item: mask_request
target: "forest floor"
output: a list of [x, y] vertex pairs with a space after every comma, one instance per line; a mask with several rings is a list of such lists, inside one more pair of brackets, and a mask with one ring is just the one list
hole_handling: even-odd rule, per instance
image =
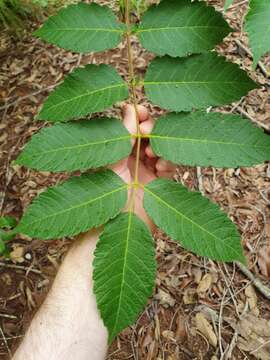
[[[121, 333], [109, 349], [108, 359], [136, 359], [140, 360], [161, 359], [175, 360], [200, 359], [270, 359], [270, 293], [262, 295], [262, 285], [270, 286], [270, 164], [266, 163], [253, 168], [227, 169], [179, 167], [175, 178], [193, 190], [198, 190], [218, 204], [236, 224], [241, 234], [250, 273], [245, 272], [236, 265], [219, 264], [207, 259], [198, 257], [184, 250], [159, 231], [156, 235], [156, 252], [158, 263], [158, 272], [155, 292], [147, 307], [135, 324]], [[35, 196], [47, 187], [53, 185], [66, 178], [66, 174], [54, 174], [37, 172], [11, 164], [31, 135], [48, 124], [33, 120], [40, 106], [50, 91], [75, 67], [91, 63], [109, 63], [116, 67], [122, 76], [127, 77], [127, 61], [124, 41], [117, 49], [94, 55], [79, 55], [61, 50], [32, 37], [30, 29], [17, 39], [4, 32], [0, 33], [0, 100], [0, 215], [14, 215], [18, 220], [25, 209]], [[19, 236], [10, 243], [11, 260], [0, 259], [0, 359], [9, 359], [11, 352], [22, 337], [32, 316], [44, 298], [72, 239], [45, 241]], [[261, 86], [237, 103], [216, 110], [226, 112], [240, 113], [259, 126], [270, 132], [270, 91], [265, 68], [270, 68], [270, 57], [265, 56], [260, 67], [253, 71], [246, 36], [242, 31], [243, 16], [247, 9], [247, 1], [238, 0], [226, 13], [227, 20], [235, 30], [218, 48], [219, 53], [244, 68]], [[137, 76], [143, 76], [152, 55], [147, 54], [134, 39]], [[140, 103], [145, 104], [154, 118], [162, 111], [148, 103], [142, 91], [138, 91]], [[222, 1], [209, 1], [221, 10]], [[109, 112], [120, 115], [120, 105]], [[31, 26], [36, 29], [38, 23]]]

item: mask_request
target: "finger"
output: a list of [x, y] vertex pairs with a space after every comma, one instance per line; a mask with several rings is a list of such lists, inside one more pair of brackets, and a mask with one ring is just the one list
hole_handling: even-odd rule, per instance
[[139, 118], [139, 122], [144, 122], [148, 120], [149, 118], [149, 113], [148, 109], [145, 106], [141, 105], [137, 105], [138, 114]]
[[159, 171], [156, 173], [157, 177], [169, 179], [172, 179], [174, 175], [174, 172], [167, 171], [169, 172], [163, 171]]
[[144, 161], [145, 157], [146, 157], [145, 150], [145, 144], [141, 143], [140, 152], [140, 160]]
[[[142, 160], [143, 161], [146, 157], [145, 149], [146, 145], [142, 140], [140, 148], [140, 160]], [[131, 154], [136, 157], [137, 151], [137, 142], [133, 147], [132, 152]]]
[[[135, 107], [129, 104], [126, 104], [123, 108], [122, 110], [123, 114], [123, 124], [126, 128], [130, 134], [136, 134], [137, 127], [136, 126], [136, 113], [134, 108]], [[131, 141], [133, 147], [135, 144], [136, 140], [134, 137]]]
[[136, 134], [136, 113], [134, 108], [135, 107], [129, 104], [126, 104], [123, 108], [123, 123], [125, 127], [126, 127], [130, 134]]
[[150, 145], [148, 145], [145, 150], [145, 152], [148, 158], [152, 159], [156, 157], [156, 156], [153, 151]]
[[150, 158], [146, 157], [144, 160], [144, 163], [147, 168], [148, 169], [149, 169], [153, 172], [155, 173], [156, 171], [156, 166], [157, 158]]
[[151, 133], [154, 126], [154, 120], [150, 118], [149, 119], [145, 121], [140, 124], [140, 132], [144, 135], [149, 135]]
[[163, 159], [159, 159], [156, 164], [156, 168], [157, 172], [173, 172], [175, 170], [176, 166], [172, 163]]

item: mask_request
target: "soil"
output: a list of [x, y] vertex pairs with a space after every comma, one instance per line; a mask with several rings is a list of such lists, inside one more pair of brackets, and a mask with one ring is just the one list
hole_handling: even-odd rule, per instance
[[[135, 324], [121, 333], [111, 346], [108, 353], [108, 359], [166, 359], [170, 360], [177, 359], [270, 359], [270, 329], [270, 300], [261, 294], [261, 285], [270, 286], [270, 225], [269, 216], [270, 194], [270, 164], [266, 163], [252, 168], [230, 169], [179, 167], [175, 178], [193, 190], [198, 190], [218, 204], [236, 224], [240, 232], [251, 276], [243, 273], [236, 264], [232, 265], [219, 264], [186, 251], [159, 231], [156, 235], [156, 252], [158, 263], [158, 272], [155, 292], [147, 307]], [[90, 63], [105, 63], [114, 65], [123, 77], [127, 77], [127, 65], [125, 41], [116, 49], [94, 55], [80, 55], [64, 51], [34, 38], [30, 32], [40, 24], [32, 23], [18, 39], [3, 30], [0, 35], [1, 48], [0, 53], [1, 68], [0, 77], [0, 110], [1, 114], [0, 131], [0, 215], [10, 215], [20, 219], [23, 212], [35, 196], [47, 187], [64, 180], [68, 175], [64, 173], [54, 174], [33, 171], [12, 163], [31, 136], [48, 123], [35, 121], [35, 116], [48, 94], [73, 68]], [[9, 359], [11, 353], [23, 336], [31, 318], [44, 298], [67, 250], [73, 239], [45, 241], [18, 236], [10, 243], [11, 259], [0, 258], [0, 359]], [[243, 32], [243, 17], [247, 9], [247, 1], [237, 0], [225, 15], [235, 32], [227, 37], [218, 48], [219, 53], [246, 70], [252, 78], [261, 85], [260, 89], [251, 92], [237, 103], [214, 110], [225, 112], [241, 113], [269, 133], [270, 127], [270, 101], [269, 80], [264, 70], [270, 67], [270, 56], [266, 56], [261, 60], [262, 65], [252, 72], [252, 60], [248, 53], [247, 35]], [[142, 77], [152, 56], [146, 53], [134, 38], [136, 74]], [[148, 103], [141, 88], [138, 93], [140, 103], [145, 104], [154, 118], [163, 112]], [[120, 104], [105, 113], [120, 115]], [[222, 1], [208, 1], [221, 12]], [[253, 287], [254, 278], [260, 283]], [[252, 328], [254, 322], [258, 325], [257, 330]]]

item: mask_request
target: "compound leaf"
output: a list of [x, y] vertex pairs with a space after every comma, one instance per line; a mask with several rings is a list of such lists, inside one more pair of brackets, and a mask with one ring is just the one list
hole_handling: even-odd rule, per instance
[[248, 121], [237, 115], [226, 115], [218, 113], [207, 113], [199, 111], [192, 113], [172, 113], [161, 118], [157, 122], [150, 136], [150, 141], [154, 152], [159, 156], [176, 163], [193, 166], [235, 167], [242, 166], [251, 166], [265, 161], [270, 159], [270, 138], [261, 129], [254, 126]]
[[79, 68], [67, 76], [62, 84], [51, 93], [45, 103], [38, 117], [39, 120], [62, 121], [66, 121], [75, 118], [81, 117], [91, 113], [102, 111], [119, 101], [121, 101], [128, 97], [128, 89], [127, 85], [119, 75], [114, 68], [104, 64], [99, 66], [90, 64], [85, 66], [84, 68]]
[[110, 170], [91, 174], [86, 174], [79, 177], [73, 177], [61, 184], [54, 187], [50, 188], [37, 197], [29, 207], [23, 217], [16, 230], [31, 237], [35, 237], [45, 239], [59, 238], [65, 236], [72, 236], [103, 224], [117, 215], [124, 206], [127, 199], [127, 186], [120, 177]]
[[113, 163], [129, 155], [131, 151], [131, 136], [118, 119], [110, 118], [100, 118], [87, 121], [80, 121], [64, 124], [57, 124], [51, 127], [42, 129], [38, 134], [34, 135], [16, 161], [17, 164], [24, 165], [28, 167], [43, 171], [72, 171], [98, 167]]
[[214, 8], [206, 5], [204, 2], [185, 0], [164, 0], [157, 6], [153, 5], [146, 13], [143, 17], [142, 22], [137, 32], [143, 47], [150, 51], [159, 55], [163, 55], [167, 54], [174, 57], [179, 56], [184, 56], [194, 53], [200, 53], [211, 49], [232, 31], [229, 26], [220, 13], [216, 12]]
[[103, 320], [109, 332], [109, 343], [118, 333], [136, 320], [138, 315], [144, 308], [148, 299], [152, 294], [155, 282], [156, 265], [155, 258], [154, 243], [150, 232], [144, 223], [135, 215], [131, 212], [120, 215], [106, 225], [104, 231], [99, 240], [95, 251], [94, 270], [94, 291], [96, 295], [97, 303]]
[[262, 55], [270, 51], [270, 24], [269, 26], [270, 18], [270, 4], [269, 0], [250, 0], [249, 5], [250, 9], [246, 17], [245, 26], [245, 31], [248, 33], [250, 46], [253, 53], [254, 65], [255, 67]]
[[215, 260], [224, 261], [232, 261], [236, 260], [245, 262], [241, 246], [240, 238], [235, 226], [228, 218], [225, 214], [220, 211], [217, 205], [211, 203], [198, 192], [191, 192], [181, 185], [176, 183], [171, 180], [157, 179], [145, 186], [144, 207], [148, 214], [158, 226], [168, 234], [173, 239], [178, 241], [185, 248], [194, 252], [199, 255], [208, 257]]
[[149, 66], [144, 83], [146, 94], [152, 102], [164, 108], [175, 111], [189, 111], [193, 109], [205, 108], [211, 105], [221, 105], [233, 102], [239, 99], [249, 91], [258, 87], [256, 83], [248, 77], [246, 73], [235, 64], [226, 62], [224, 58], [216, 55], [215, 53], [204, 53], [206, 54], [195, 55], [185, 58], [172, 58], [167, 56], [155, 59]]
[[80, 3], [76, 5], [71, 5], [59, 11], [57, 15], [50, 17], [41, 28], [33, 34], [50, 43], [55, 44], [65, 49], [77, 52], [82, 52], [84, 53], [101, 51], [112, 48], [117, 46], [120, 41], [125, 29], [124, 25], [118, 23], [116, 18], [112, 11], [108, 7], [99, 5], [94, 3], [88, 4]]

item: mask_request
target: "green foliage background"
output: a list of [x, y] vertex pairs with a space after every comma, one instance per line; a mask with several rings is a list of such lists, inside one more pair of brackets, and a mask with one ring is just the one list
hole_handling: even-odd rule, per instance
[[27, 17], [39, 18], [45, 11], [50, 13], [62, 6], [68, 4], [75, 2], [77, 2], [73, 0], [0, 0], [0, 28], [3, 28], [16, 31], [21, 29], [26, 26]]

